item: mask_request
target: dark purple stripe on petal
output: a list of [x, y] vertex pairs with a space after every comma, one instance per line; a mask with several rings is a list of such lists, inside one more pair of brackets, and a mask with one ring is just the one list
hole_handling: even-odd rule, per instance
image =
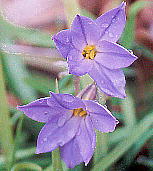
[[115, 127], [118, 122], [116, 119], [111, 113], [108, 109], [101, 105], [93, 101], [89, 100], [84, 100], [84, 102], [90, 115], [89, 115], [92, 120], [92, 123], [94, 127], [95, 128], [102, 132], [110, 132], [114, 131]]
[[[51, 96], [58, 102], [56, 103], [60, 103], [58, 104], [62, 106], [60, 107], [64, 107], [62, 108], [73, 110], [71, 109], [84, 108], [85, 110], [85, 106], [83, 102], [80, 98], [76, 97], [72, 96], [74, 95], [66, 94], [55, 94], [57, 93], [50, 92]], [[48, 99], [48, 105], [50, 105], [50, 101]]]
[[81, 17], [78, 15], [76, 15], [76, 17], [79, 22], [82, 32], [84, 39], [86, 43], [87, 45], [88, 43], [86, 39], [85, 29], [83, 25]]
[[77, 165], [78, 165], [82, 162], [83, 162], [82, 156], [81, 156], [79, 147], [75, 137], [74, 138], [62, 147], [60, 149], [61, 153], [61, 157], [64, 161], [66, 164], [68, 168], [73, 168]]
[[115, 43], [110, 42], [103, 40], [105, 41], [99, 41], [97, 44], [97, 50], [98, 52], [94, 60], [98, 63], [110, 69], [117, 69], [127, 67], [133, 63], [137, 58], [136, 56], [123, 47]]
[[101, 35], [99, 40], [105, 40], [113, 42], [116, 42], [118, 40], [122, 33], [125, 26], [126, 18], [125, 11], [125, 7], [126, 3], [124, 2], [122, 2], [119, 7], [113, 9], [107, 12], [99, 17], [95, 20], [96, 24], [100, 26], [101, 28]]
[[37, 149], [36, 153], [42, 153], [49, 152], [53, 150], [59, 146], [63, 146], [64, 145], [70, 141], [71, 141], [78, 131], [78, 130], [80, 123], [80, 117], [72, 117], [72, 118], [68, 120], [65, 124], [61, 126], [61, 123], [59, 126], [59, 118], [55, 118], [55, 120], [53, 120], [47, 123], [42, 129], [39, 134], [37, 141]]
[[[79, 131], [77, 135], [76, 134], [76, 139], [78, 143], [80, 151], [81, 157], [82, 155], [83, 160], [85, 163], [87, 165], [91, 158], [93, 154], [95, 145], [95, 134], [93, 128], [92, 130], [92, 125], [90, 121], [90, 119], [90, 118], [86, 118], [86, 119], [82, 119], [81, 122], [79, 129]], [[91, 128], [89, 131], [88, 129], [90, 126]], [[85, 120], [88, 119], [89, 119], [88, 121]], [[88, 123], [88, 127], [87, 126]]]
[[63, 30], [58, 33], [51, 38], [53, 39], [55, 43], [57, 48], [63, 57], [66, 59], [70, 51], [70, 50], [74, 48], [71, 42], [71, 32], [68, 28], [67, 30]]
[[[73, 36], [72, 34], [72, 43], [75, 39], [74, 44], [77, 39], [78, 39], [78, 43], [80, 40], [80, 44], [82, 44], [84, 40], [84, 47], [89, 44], [90, 45], [94, 45], [99, 39], [100, 33], [100, 29], [99, 25], [98, 25], [91, 19], [87, 17], [83, 16], [81, 16], [77, 15], [74, 20], [72, 24], [71, 30], [77, 33], [77, 34]], [[83, 39], [80, 38], [82, 37]]]
[[93, 69], [88, 73], [94, 80], [97, 84], [101, 90], [102, 91], [108, 95], [120, 98], [125, 98], [125, 77], [123, 71], [119, 69], [113, 70], [108, 69], [101, 65], [95, 62]]
[[[23, 112], [24, 112], [25, 115], [34, 120], [40, 122], [48, 122], [48, 121], [53, 115], [53, 113], [54, 109], [50, 107], [47, 103], [47, 100], [52, 98], [47, 97], [49, 98], [45, 98], [39, 99], [30, 103], [26, 105], [20, 106], [17, 107], [17, 109]], [[57, 116], [58, 113], [58, 110], [55, 110]]]

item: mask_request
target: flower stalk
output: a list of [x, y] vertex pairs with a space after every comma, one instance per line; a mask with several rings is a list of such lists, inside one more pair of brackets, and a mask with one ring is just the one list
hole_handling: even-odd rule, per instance
[[[60, 156], [60, 152], [59, 148], [57, 148], [53, 151], [52, 152], [52, 171], [63, 171], [62, 164]], [[55, 81], [56, 93], [60, 93], [59, 92], [58, 80], [56, 79]]]
[[52, 171], [63, 171], [62, 165], [60, 157], [60, 151], [58, 147], [57, 150], [56, 148], [53, 152], [52, 150]]
[[10, 170], [11, 166], [11, 162], [13, 150], [13, 141], [12, 130], [9, 115], [9, 113], [7, 101], [5, 89], [5, 85], [3, 75], [2, 57], [1, 55], [0, 60], [0, 94], [2, 98], [2, 100], [0, 100], [0, 132], [0, 139], [1, 145], [5, 158], [7, 169]]

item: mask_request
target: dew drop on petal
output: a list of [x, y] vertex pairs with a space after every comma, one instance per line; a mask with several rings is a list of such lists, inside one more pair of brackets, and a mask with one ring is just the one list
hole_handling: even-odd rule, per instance
[[46, 136], [43, 140], [43, 142], [46, 142], [47, 140]]
[[65, 95], [64, 101], [67, 102], [73, 102], [74, 100], [74, 98], [68, 95]]
[[115, 18], [112, 20], [113, 24], [116, 20], [116, 18]]
[[47, 115], [48, 113], [49, 112], [44, 112], [44, 115]]
[[92, 149], [95, 149], [95, 147], [93, 143], [92, 145]]
[[44, 101], [45, 100], [40, 100], [39, 103], [43, 103]]
[[127, 50], [132, 54], [133, 54], [133, 51], [131, 50]]
[[110, 32], [107, 31], [104, 33], [108, 34]]
[[61, 117], [59, 118], [57, 123], [58, 127], [62, 127], [64, 124], [66, 120], [66, 117]]
[[66, 38], [66, 42], [69, 42], [69, 38]]
[[108, 27], [110, 25], [106, 23], [105, 23], [101, 25], [103, 26], [101, 27]]
[[110, 36], [111, 38], [114, 37], [113, 33], [110, 32], [109, 34], [109, 38]]
[[106, 108], [107, 108], [107, 105], [102, 105]]
[[81, 129], [79, 129], [76, 135], [79, 136], [81, 133]]

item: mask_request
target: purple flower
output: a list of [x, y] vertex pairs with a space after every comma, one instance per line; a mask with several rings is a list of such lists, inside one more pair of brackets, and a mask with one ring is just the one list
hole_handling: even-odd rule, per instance
[[125, 91], [125, 78], [123, 72], [121, 68], [127, 67], [135, 61], [138, 58], [132, 54], [127, 50], [116, 43], [118, 40], [124, 28], [126, 20], [125, 11], [125, 2], [122, 2], [119, 7], [113, 9], [102, 15], [95, 20], [83, 16], [77, 15], [75, 18], [70, 29], [64, 30], [53, 36], [53, 39], [59, 51], [65, 59], [67, 59], [69, 67], [69, 73], [76, 75], [81, 76], [88, 73], [93, 79], [97, 84], [101, 90], [108, 95], [123, 98], [126, 96]]
[[96, 140], [94, 128], [95, 128], [102, 132], [113, 132], [118, 122], [105, 107], [102, 106], [93, 101], [89, 100], [83, 100], [77, 97], [67, 94], [58, 94], [50, 92], [51, 97], [39, 99], [26, 105], [22, 106], [18, 106], [19, 110], [24, 112], [27, 116], [36, 121], [42, 122], [46, 123], [40, 132], [37, 141], [37, 148], [36, 153], [41, 153], [50, 152], [59, 147], [61, 152], [61, 157], [65, 162], [70, 169], [84, 161], [87, 165], [93, 154], [96, 142]]

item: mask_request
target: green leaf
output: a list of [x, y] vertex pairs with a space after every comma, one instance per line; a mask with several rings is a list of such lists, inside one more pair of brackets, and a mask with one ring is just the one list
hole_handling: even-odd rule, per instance
[[126, 127], [130, 129], [131, 128], [135, 125], [136, 121], [136, 116], [135, 112], [136, 114], [135, 108], [134, 101], [131, 94], [130, 95], [129, 90], [126, 90], [127, 97], [123, 100], [122, 101], [122, 105], [121, 105], [124, 117], [124, 123]]
[[40, 166], [33, 163], [28, 163], [24, 162], [26, 163], [19, 163], [15, 165], [14, 166], [11, 170], [12, 171], [42, 171], [42, 168]]
[[11, 159], [12, 157], [14, 144], [13, 139], [13, 131], [9, 114], [8, 102], [7, 101], [6, 90], [4, 78], [3, 73], [2, 57], [0, 53], [0, 94], [1, 98], [0, 103], [0, 141], [2, 150], [5, 158], [6, 164], [6, 168], [9, 170], [11, 167]]
[[16, 160], [16, 156], [15, 155], [19, 145], [20, 138], [22, 134], [22, 125], [24, 117], [24, 115], [22, 114], [19, 119], [16, 130], [16, 135], [14, 141], [14, 146], [13, 150], [12, 161], [11, 160], [13, 166], [13, 164], [14, 164]]
[[147, 131], [152, 124], [153, 116], [153, 112], [150, 113], [143, 118], [145, 119], [142, 120], [136, 125], [135, 126], [128, 137], [127, 137], [118, 144], [107, 156], [103, 158], [98, 162], [95, 165], [91, 171], [99, 171], [107, 169], [110, 166], [115, 162], [120, 159], [120, 158], [132, 145], [136, 143], [138, 139], [142, 137], [145, 132], [147, 132]]
[[142, 135], [144, 136], [140, 136], [142, 137], [137, 140], [137, 141], [132, 147], [129, 152], [130, 153], [127, 153], [125, 157], [126, 157], [123, 162], [123, 166], [126, 167], [124, 166], [128, 167], [132, 162], [136, 156], [139, 152], [146, 142], [148, 140], [153, 136], [153, 129], [149, 129]]
[[105, 133], [99, 132], [101, 131], [96, 130], [96, 147], [94, 155], [94, 162], [95, 164], [98, 160], [99, 162], [99, 159], [107, 155], [108, 149], [108, 135]]
[[9, 87], [11, 88], [16, 95], [20, 97], [23, 102], [28, 102], [32, 101], [36, 99], [37, 95], [34, 89], [25, 83], [25, 78], [29, 75], [23, 63], [22, 58], [15, 55], [2, 54], [4, 55], [3, 59], [5, 70], [4, 70], [6, 74]]

